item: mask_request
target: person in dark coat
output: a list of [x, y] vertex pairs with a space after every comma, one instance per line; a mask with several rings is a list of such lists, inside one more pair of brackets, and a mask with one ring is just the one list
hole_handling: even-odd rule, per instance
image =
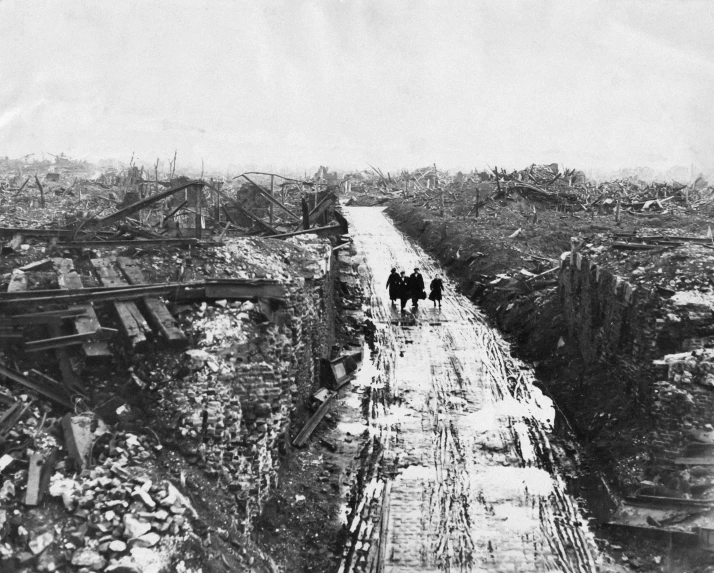
[[413, 273], [409, 276], [409, 285], [410, 295], [412, 299], [412, 304], [414, 308], [418, 308], [418, 301], [424, 291], [424, 281], [422, 276], [420, 273], [418, 268], [415, 268]]
[[386, 286], [389, 290], [389, 295], [392, 305], [401, 295], [401, 279], [395, 268], [392, 268]]
[[410, 296], [409, 279], [406, 275], [404, 271], [401, 271], [399, 279], [400, 279], [399, 285], [399, 296], [401, 304], [401, 311], [404, 312], [406, 304]]
[[441, 308], [441, 303], [443, 287], [443, 283], [441, 278], [437, 275], [430, 283], [430, 292], [429, 299], [433, 301], [434, 305], [435, 309], [438, 301], [439, 308]]

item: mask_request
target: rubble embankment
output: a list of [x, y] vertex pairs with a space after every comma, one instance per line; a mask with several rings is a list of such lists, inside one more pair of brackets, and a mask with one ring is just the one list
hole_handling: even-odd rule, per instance
[[459, 284], [514, 341], [521, 355], [534, 363], [540, 381], [622, 493], [631, 493], [644, 482], [659, 484], [681, 494], [693, 485], [704, 489], [711, 480], [708, 471], [683, 472], [682, 459], [687, 459], [687, 444], [711, 431], [714, 394], [712, 387], [712, 346], [714, 327], [712, 313], [711, 250], [706, 217], [687, 216], [680, 221], [655, 216], [643, 221], [629, 214], [618, 222], [613, 215], [576, 215], [544, 210], [529, 221], [503, 207], [483, 209], [479, 218], [439, 214], [405, 200], [392, 202], [387, 211], [399, 227], [442, 261]]
[[[129, 338], [114, 337], [106, 357], [73, 365], [81, 372], [84, 395], [72, 413], [47, 400], [46, 396], [8, 380], [1, 400], [25, 408], [3, 436], [0, 525], [2, 565], [29, 571], [105, 571], [109, 572], [190, 571], [275, 570], [274, 561], [252, 537], [255, 521], [272, 492], [291, 437], [310, 415], [305, 403], [320, 384], [320, 358], [330, 358], [335, 338], [333, 244], [314, 237], [298, 237], [284, 241], [247, 238], [226, 241], [225, 245], [184, 250], [173, 248], [94, 252], [74, 260], [75, 272], [90, 289], [97, 281], [91, 261], [125, 255], [153, 282], [209, 280], [228, 277], [271, 281], [281, 288], [281, 297], [233, 297], [229, 289], [226, 295], [168, 305], [186, 339], [182, 348], [151, 337], [131, 348]], [[25, 373], [33, 369], [58, 378], [53, 354], [9, 353], [6, 345], [2, 361]], [[12, 259], [10, 267], [25, 266], [45, 258], [43, 242], [36, 242]], [[45, 268], [27, 271], [28, 283], [52, 288], [53, 274]], [[107, 330], [121, 326], [118, 316], [100, 308], [98, 317]], [[46, 503], [29, 498], [46, 493]]]

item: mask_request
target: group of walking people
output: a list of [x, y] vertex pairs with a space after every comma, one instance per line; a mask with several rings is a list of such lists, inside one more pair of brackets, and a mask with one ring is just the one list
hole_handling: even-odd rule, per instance
[[[389, 291], [390, 299], [393, 305], [398, 299], [401, 303], [401, 310], [404, 311], [407, 301], [411, 298], [413, 308], [418, 308], [418, 301], [427, 298], [424, 280], [418, 268], [415, 268], [413, 273], [407, 277], [404, 271], [399, 272], [394, 268], [392, 268], [386, 285]], [[437, 275], [430, 283], [430, 293], [428, 298], [434, 302], [434, 308], [437, 306], [441, 309], [441, 303], [443, 288], [443, 283], [441, 278]]]

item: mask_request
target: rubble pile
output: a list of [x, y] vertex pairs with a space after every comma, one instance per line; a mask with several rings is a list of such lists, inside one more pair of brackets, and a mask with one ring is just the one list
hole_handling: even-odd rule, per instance
[[[190, 503], [169, 480], [158, 478], [152, 468], [161, 445], [151, 438], [121, 431], [111, 431], [91, 413], [65, 417], [62, 421], [47, 417], [47, 412], [39, 419], [39, 410], [33, 407], [8, 435], [12, 448], [3, 455], [2, 509], [0, 509], [0, 552], [4, 564], [10, 568], [13, 562], [36, 571], [55, 571], [72, 564], [80, 571], [142, 571], [147, 562], [145, 548], [155, 548], [149, 561], [156, 561], [164, 551], [172, 551], [192, 535], [191, 520], [196, 514]], [[53, 508], [51, 521], [44, 519], [40, 505], [46, 495], [59, 500], [66, 512]], [[34, 460], [39, 460], [40, 472], [33, 471]]]
[[548, 165], [532, 165], [527, 168], [510, 172], [496, 167], [487, 171], [474, 170], [467, 174], [459, 172], [454, 175], [433, 166], [392, 175], [375, 169], [345, 175], [350, 184], [344, 192], [349, 204], [369, 206], [383, 204], [395, 199], [406, 199], [421, 207], [442, 213], [447, 211], [457, 216], [478, 216], [480, 208], [496, 209], [496, 201], [519, 204], [519, 208], [526, 208], [532, 215], [538, 211], [551, 209], [570, 212], [611, 213], [617, 210], [641, 217], [682, 215], [686, 213], [711, 211], [714, 206], [714, 188], [701, 176], [688, 185], [675, 182], [645, 182], [634, 176], [603, 182], [588, 181], [583, 173], [574, 169], [561, 169], [556, 163]]
[[[244, 544], [252, 522], [275, 485], [279, 456], [304, 401], [315, 389], [320, 372], [319, 359], [329, 357], [334, 342], [331, 262], [333, 243], [308, 234], [280, 240], [225, 236], [223, 242], [190, 240], [182, 250], [168, 239], [155, 240], [152, 214], [137, 212], [138, 219], [97, 229], [90, 226], [102, 210], [83, 186], [83, 213], [77, 226], [61, 229], [68, 206], [56, 199], [70, 194], [49, 196], [32, 224], [45, 223], [58, 235], [52, 238], [22, 219], [21, 210], [8, 208], [0, 224], [13, 225], [0, 261], [3, 295], [1, 336], [5, 351], [0, 360], [6, 380], [0, 393], [0, 497], [0, 559], [9, 570], [122, 571], [192, 570], [182, 556], [187, 547], [211, 547], [204, 520], [212, 523], [211, 531], [230, 531], [245, 560]], [[171, 345], [152, 321], [145, 340], [135, 343], [126, 330], [128, 303], [137, 304], [130, 313], [138, 322], [149, 316], [149, 297], [182, 335]], [[197, 482], [214, 484], [213, 498], [232, 497], [231, 514], [206, 515], [206, 506], [195, 509], [184, 495], [189, 470]], [[73, 332], [90, 311], [96, 324], [91, 333]], [[89, 356], [86, 343], [106, 345], [102, 356]], [[126, 179], [114, 174], [99, 185], [125, 185]], [[38, 337], [51, 352], [27, 351]], [[63, 184], [64, 174], [42, 187], [44, 191]], [[9, 184], [0, 193], [18, 193]], [[78, 298], [81, 308], [70, 306]]]

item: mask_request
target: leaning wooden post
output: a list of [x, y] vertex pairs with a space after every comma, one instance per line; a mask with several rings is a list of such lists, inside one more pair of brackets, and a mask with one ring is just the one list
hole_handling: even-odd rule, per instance
[[[273, 222], [273, 208], [274, 208], [272, 203], [273, 202], [269, 203], [269, 222], [272, 226]], [[270, 192], [271, 196], [275, 197], [274, 196], [274, 175], [271, 175]]]
[[40, 192], [40, 205], [43, 209], [45, 206], [44, 191], [42, 186], [37, 175], [35, 175], [35, 179]]

